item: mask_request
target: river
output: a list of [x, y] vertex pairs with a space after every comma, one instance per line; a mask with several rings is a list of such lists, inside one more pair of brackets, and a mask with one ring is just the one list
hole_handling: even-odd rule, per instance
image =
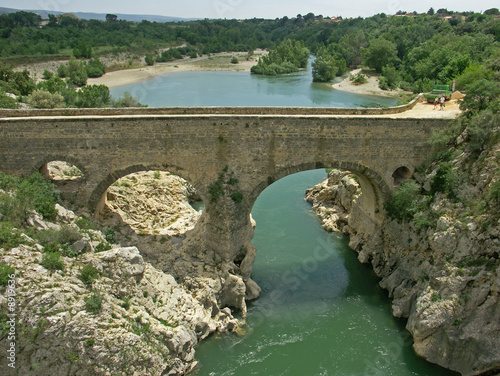
[[254, 75], [247, 72], [217, 71], [200, 71], [178, 72], [162, 75], [143, 82], [115, 87], [110, 90], [113, 97], [117, 98], [128, 92], [138, 98], [140, 102], [151, 107], [200, 106], [270, 106], [325, 107], [368, 107], [391, 106], [396, 104], [397, 100], [392, 98], [369, 95], [361, 95], [336, 90], [329, 84], [312, 82], [311, 65], [311, 60], [306, 70], [292, 74], [274, 77]]
[[378, 279], [369, 265], [360, 264], [354, 252], [348, 248], [348, 239], [344, 235], [324, 232], [310, 205], [304, 199], [305, 190], [326, 178], [325, 170], [314, 170], [288, 176], [269, 186], [260, 196], [254, 206], [252, 213], [257, 225], [253, 242], [257, 248], [257, 257], [252, 278], [264, 289], [261, 298], [250, 304], [244, 333], [236, 334], [213, 335], [199, 344], [196, 357], [200, 364], [197, 376], [287, 375], [292, 376], [326, 375], [341, 376], [433, 376], [450, 376], [455, 374], [423, 360], [413, 353], [411, 338], [404, 328], [405, 322], [392, 317], [387, 293], [378, 286]]

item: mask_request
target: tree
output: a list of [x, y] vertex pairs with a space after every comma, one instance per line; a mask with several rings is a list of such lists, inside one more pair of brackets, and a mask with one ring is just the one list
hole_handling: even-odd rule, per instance
[[155, 59], [154, 60], [154, 55], [151, 53], [147, 53], [145, 56], [145, 61], [148, 66], [150, 66], [154, 65]]
[[365, 64], [371, 68], [375, 69], [379, 73], [381, 73], [384, 66], [392, 66], [399, 61], [397, 54], [397, 49], [395, 43], [389, 41], [383, 38], [378, 38], [371, 41], [368, 48], [362, 49], [362, 53], [363, 59]]
[[338, 67], [335, 64], [334, 58], [330, 55], [326, 54], [323, 54], [318, 56], [312, 64], [312, 73], [314, 82], [327, 82], [333, 79], [336, 75], [338, 71]]
[[85, 86], [77, 92], [77, 98], [75, 103], [77, 107], [82, 108], [93, 108], [104, 107], [110, 104], [111, 98], [110, 92], [108, 87], [104, 85], [93, 85], [89, 86]]
[[98, 58], [94, 58], [87, 62], [85, 66], [85, 70], [87, 74], [88, 77], [93, 78], [101, 77], [105, 72], [106, 67]]
[[114, 22], [118, 20], [118, 16], [113, 14], [106, 14], [106, 21], [109, 22]]
[[500, 15], [500, 12], [498, 8], [491, 8], [487, 10], [482, 14], [489, 15]]
[[483, 79], [473, 83], [468, 86], [467, 93], [460, 106], [461, 109], [464, 110], [475, 112], [481, 111], [487, 109], [492, 103], [498, 102], [498, 98], [500, 95], [500, 82]]
[[434, 16], [435, 12], [433, 8], [431, 7], [427, 12], [427, 14], [432, 16], [433, 14]]

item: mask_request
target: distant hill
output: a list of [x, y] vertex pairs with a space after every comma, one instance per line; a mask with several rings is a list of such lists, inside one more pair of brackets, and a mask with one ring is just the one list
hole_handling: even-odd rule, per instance
[[[153, 22], [178, 22], [196, 20], [195, 18], [183, 18], [166, 16], [156, 15], [132, 15], [128, 14], [112, 13], [117, 15], [119, 20], [124, 20], [138, 22], [145, 20]], [[40, 10], [25, 10], [25, 11], [34, 13], [39, 14], [42, 18], [46, 19], [48, 18], [48, 14], [59, 15], [67, 13], [71, 13], [81, 19], [90, 19], [105, 20], [106, 13], [75, 12], [63, 12]], [[0, 7], [0, 14], [7, 14], [20, 11], [22, 11], [18, 9]]]

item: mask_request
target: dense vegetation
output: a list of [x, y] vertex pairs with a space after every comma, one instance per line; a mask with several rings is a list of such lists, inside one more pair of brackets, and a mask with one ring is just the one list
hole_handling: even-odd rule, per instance
[[[422, 229], [435, 226], [443, 211], [430, 209], [439, 201], [449, 203], [446, 215], [450, 217], [464, 222], [472, 220], [485, 228], [498, 225], [500, 218], [500, 174], [498, 152], [498, 145], [500, 138], [500, 58], [497, 56], [485, 61], [485, 65], [475, 69], [461, 76], [467, 95], [461, 104], [461, 109], [466, 111], [448, 127], [433, 135], [430, 141], [434, 151], [427, 162], [419, 170], [414, 179], [404, 182], [394, 193], [392, 201], [387, 203], [386, 208], [389, 215], [401, 221], [413, 222], [417, 228]], [[474, 79], [466, 79], [470, 74]]]
[[267, 75], [274, 75], [285, 74], [299, 71], [300, 68], [305, 68], [309, 59], [310, 53], [308, 49], [299, 41], [287, 39], [282, 42], [266, 56], [260, 58], [258, 64], [251, 68], [252, 73]]
[[[98, 58], [101, 54], [125, 51], [136, 57], [144, 56], [148, 65], [177, 59], [227, 51], [249, 51], [249, 57], [256, 48], [270, 49], [270, 54], [253, 67], [253, 72], [264, 74], [283, 74], [305, 67], [309, 51], [317, 57], [313, 67], [313, 81], [328, 81], [354, 67], [365, 66], [381, 74], [380, 85], [383, 89], [399, 87], [414, 92], [430, 91], [435, 83], [451, 84], [455, 78], [458, 90], [467, 90], [468, 85], [481, 79], [490, 80], [492, 70], [486, 67], [487, 62], [500, 58], [500, 23], [497, 9], [489, 9], [482, 14], [468, 12], [456, 13], [441, 9], [436, 12], [431, 8], [425, 15], [408, 14], [400, 11], [397, 16], [388, 16], [382, 13], [368, 18], [334, 20], [310, 13], [304, 16], [271, 20], [258, 19], [242, 20], [206, 20], [181, 23], [129, 22], [110, 17], [106, 21], [80, 20], [73, 17], [52, 16], [42, 25], [39, 16], [24, 11], [0, 16], [0, 57], [6, 62], [14, 62], [31, 57], [49, 59], [56, 56], [72, 56], [83, 60], [72, 60], [58, 71], [58, 77], [66, 79], [67, 87], [57, 91], [58, 97], [49, 98], [48, 92], [54, 95], [54, 90], [35, 86], [26, 72], [11, 72], [5, 67], [0, 68], [0, 106], [13, 107], [17, 102], [3, 93], [27, 96], [38, 90], [44, 90], [41, 102], [52, 106], [109, 105], [106, 95], [94, 101], [78, 100], [73, 86], [84, 86], [87, 77], [95, 77], [103, 74], [106, 68]], [[59, 81], [41, 85], [61, 85]], [[52, 79], [49, 72], [43, 78]]]

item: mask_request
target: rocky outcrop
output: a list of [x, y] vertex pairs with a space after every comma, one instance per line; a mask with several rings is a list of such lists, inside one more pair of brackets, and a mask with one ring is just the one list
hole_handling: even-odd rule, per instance
[[[194, 356], [196, 344], [211, 333], [237, 330], [239, 323], [221, 303], [223, 292], [233, 285], [215, 274], [185, 276], [181, 283], [172, 276], [146, 262], [137, 247], [110, 246], [101, 232], [82, 225], [89, 223], [58, 204], [58, 223], [49, 223], [34, 213], [29, 220], [35, 231], [71, 231], [79, 234], [79, 239], [70, 246], [70, 257], [62, 257], [56, 268], [45, 259], [48, 249], [26, 235], [23, 244], [9, 249], [0, 249], [0, 261], [15, 269], [16, 335], [16, 369], [1, 366], [2, 375], [108, 375], [112, 374], [135, 375], [180, 375], [188, 373], [196, 367]], [[6, 288], [1, 290], [0, 307], [5, 310], [9, 301]], [[7, 354], [6, 332], [0, 333], [0, 352]], [[87, 228], [82, 231], [77, 225]], [[241, 287], [236, 280], [235, 286]]]
[[189, 204], [190, 198], [196, 197], [196, 191], [183, 179], [167, 172], [154, 171], [135, 173], [118, 180], [107, 191], [107, 205], [110, 210], [120, 215], [124, 222], [128, 224], [134, 231], [140, 234], [151, 234], [171, 236], [179, 236], [194, 228], [201, 214]]
[[[392, 301], [393, 316], [407, 318], [407, 330], [413, 335], [415, 351], [429, 361], [459, 372], [463, 375], [495, 375], [500, 371], [500, 273], [499, 256], [500, 252], [499, 225], [482, 226], [478, 224], [479, 217], [470, 215], [471, 210], [460, 203], [455, 203], [438, 193], [430, 209], [438, 219], [435, 225], [423, 226], [415, 221], [401, 222], [387, 218], [383, 226], [374, 233], [367, 233], [349, 214], [349, 205], [357, 205], [358, 189], [354, 176], [333, 169], [326, 181], [307, 191], [306, 196], [323, 223], [323, 227], [330, 231], [342, 231], [350, 235], [350, 247], [358, 253], [358, 259], [362, 262], [370, 262], [381, 280], [380, 285], [388, 291]], [[482, 167], [474, 166], [476, 181], [466, 188], [467, 192], [490, 184], [495, 171], [487, 171], [493, 165], [486, 163]], [[420, 184], [425, 187], [437, 172], [421, 177]]]

